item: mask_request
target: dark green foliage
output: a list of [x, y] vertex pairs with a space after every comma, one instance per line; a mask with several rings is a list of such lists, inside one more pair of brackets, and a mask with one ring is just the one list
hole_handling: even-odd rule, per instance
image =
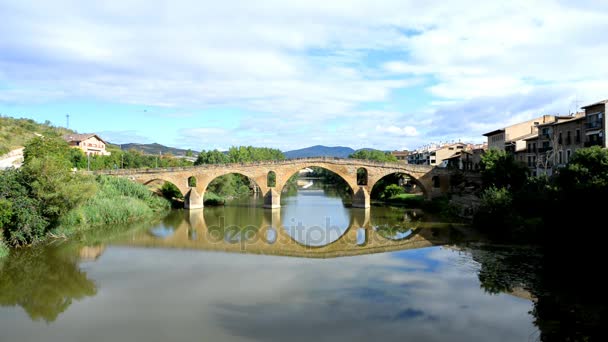
[[215, 150], [206, 151], [204, 150], [200, 152], [194, 165], [211, 164], [244, 163], [260, 161], [275, 160], [284, 160], [285, 157], [281, 151], [277, 149], [267, 148], [263, 148], [248, 146], [243, 146], [235, 147], [233, 146], [225, 153]]
[[558, 170], [557, 175], [553, 178], [543, 176], [529, 178], [522, 182], [519, 175], [512, 177], [516, 172], [505, 172], [504, 168], [510, 165], [512, 170], [516, 169], [511, 162], [507, 162], [504, 154], [494, 151], [484, 156], [484, 181], [488, 184], [503, 184], [503, 187], [489, 187], [482, 196], [482, 204], [475, 216], [474, 223], [491, 234], [503, 239], [532, 241], [549, 246], [572, 242], [577, 237], [571, 234], [572, 229], [579, 227], [593, 227], [597, 225], [595, 216], [587, 213], [601, 213], [605, 208], [604, 202], [608, 194], [608, 151], [597, 146], [577, 150], [566, 167]]
[[[63, 161], [68, 161], [70, 154], [70, 147], [62, 138], [40, 137], [35, 137], [29, 141], [24, 151], [24, 164], [28, 164], [33, 159], [38, 158], [55, 157]], [[65, 168], [69, 168], [68, 164]]]
[[260, 161], [275, 160], [284, 160], [285, 158], [284, 154], [280, 150], [276, 149], [268, 148], [263, 148], [248, 146], [233, 147], [228, 150], [227, 155], [230, 163], [243, 163]]
[[398, 162], [397, 158], [389, 152], [385, 152], [377, 150], [359, 150], [349, 156], [349, 158], [356, 159], [370, 160], [374, 161], [383, 162]]
[[485, 188], [493, 187], [502, 188], [507, 188], [513, 190], [519, 190], [524, 184], [526, 180], [528, 171], [526, 166], [516, 161], [513, 156], [503, 151], [495, 149], [490, 149], [482, 156], [481, 165], [481, 171], [483, 183]]
[[184, 199], [184, 195], [181, 192], [174, 184], [169, 182], [165, 182], [161, 187], [160, 189], [160, 193], [161, 193], [163, 197], [169, 200], [177, 199], [182, 200]]
[[42, 238], [49, 223], [47, 218], [43, 216], [42, 210], [43, 206], [39, 199], [32, 196], [29, 190], [24, 184], [21, 172], [13, 169], [4, 171], [0, 171], [0, 227], [3, 232], [4, 238], [7, 243], [11, 245], [26, 245], [37, 241]]
[[574, 154], [566, 168], [560, 171], [558, 180], [561, 187], [566, 191], [573, 194], [578, 193], [582, 193], [590, 191], [595, 192], [599, 190], [604, 191], [608, 188], [608, 150], [597, 146], [579, 150]]
[[203, 150], [199, 154], [196, 161], [195, 160], [194, 165], [213, 164], [225, 164], [229, 162], [229, 158], [226, 154], [217, 150], [212, 150], [208, 151]]

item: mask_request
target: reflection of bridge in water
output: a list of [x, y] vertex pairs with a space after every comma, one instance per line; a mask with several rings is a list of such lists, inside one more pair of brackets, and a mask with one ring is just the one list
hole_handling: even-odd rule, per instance
[[[463, 231], [454, 229], [450, 224], [431, 222], [412, 222], [411, 233], [402, 239], [395, 239], [380, 232], [370, 223], [370, 209], [353, 209], [349, 226], [337, 239], [322, 246], [314, 246], [303, 244], [301, 239], [293, 238], [281, 222], [281, 210], [266, 210], [261, 224], [257, 226], [238, 227], [234, 226], [223, 227], [206, 224], [202, 210], [187, 212], [188, 217], [180, 223], [170, 236], [162, 237], [155, 236], [149, 231], [141, 231], [124, 238], [112, 242], [112, 244], [155, 248], [193, 249], [211, 251], [316, 258], [329, 258], [388, 252], [450, 244], [463, 241]], [[316, 229], [315, 233], [328, 234], [322, 227], [307, 227], [307, 234]]]

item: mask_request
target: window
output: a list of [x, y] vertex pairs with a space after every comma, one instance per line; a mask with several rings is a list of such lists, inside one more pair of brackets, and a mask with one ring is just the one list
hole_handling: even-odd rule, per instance
[[558, 137], [558, 144], [562, 144], [562, 132], [559, 132]]
[[570, 159], [571, 154], [571, 150], [567, 150], [566, 153], [566, 157], [565, 162], [568, 163]]
[[576, 143], [580, 143], [581, 141], [581, 136], [580, 129], [576, 129], [575, 140]]
[[566, 145], [570, 145], [572, 141], [571, 140], [571, 131], [567, 131], [566, 140]]
[[562, 154], [563, 154], [561, 150], [558, 153], [558, 163], [561, 164], [563, 163], [563, 158]]

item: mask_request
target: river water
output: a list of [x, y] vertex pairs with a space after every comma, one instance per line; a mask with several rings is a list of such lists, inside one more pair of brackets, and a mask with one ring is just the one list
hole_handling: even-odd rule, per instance
[[0, 264], [0, 341], [310, 341], [417, 341], [520, 341], [537, 340], [557, 329], [542, 324], [537, 295], [539, 252], [532, 248], [509, 248], [486, 245], [466, 227], [439, 221], [418, 210], [375, 206], [368, 210], [350, 208], [340, 196], [329, 188], [310, 187], [283, 196], [283, 207], [278, 210], [262, 209], [260, 199], [251, 198], [200, 211], [174, 211], [161, 222], [125, 227], [111, 227], [80, 237], [78, 242], [58, 242], [48, 246], [16, 250]]

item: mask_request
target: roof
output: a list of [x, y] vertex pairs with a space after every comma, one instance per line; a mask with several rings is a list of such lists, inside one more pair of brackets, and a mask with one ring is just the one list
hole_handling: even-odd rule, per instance
[[493, 131], [483, 134], [483, 136], [490, 136], [500, 133], [504, 133], [505, 131], [505, 129], [499, 129], [494, 131]]
[[88, 133], [90, 134], [72, 134], [64, 135], [62, 138], [68, 142], [78, 142], [83, 141], [92, 137], [96, 137], [99, 140], [106, 144], [108, 143], [105, 141], [96, 134], [92, 133]]
[[594, 103], [581, 107], [581, 109], [586, 109], [586, 108], [602, 104], [606, 104], [608, 103], [608, 99]]
[[513, 142], [522, 140], [526, 140], [534, 137], [538, 137], [538, 133], [536, 131], [535, 133], [531, 133], [521, 136], [511, 139], [510, 139], [505, 142]]
[[530, 140], [537, 139], [538, 137], [538, 133], [535, 133], [531, 135], [530, 136], [523, 139], [523, 140], [527, 140], [525, 141]]

